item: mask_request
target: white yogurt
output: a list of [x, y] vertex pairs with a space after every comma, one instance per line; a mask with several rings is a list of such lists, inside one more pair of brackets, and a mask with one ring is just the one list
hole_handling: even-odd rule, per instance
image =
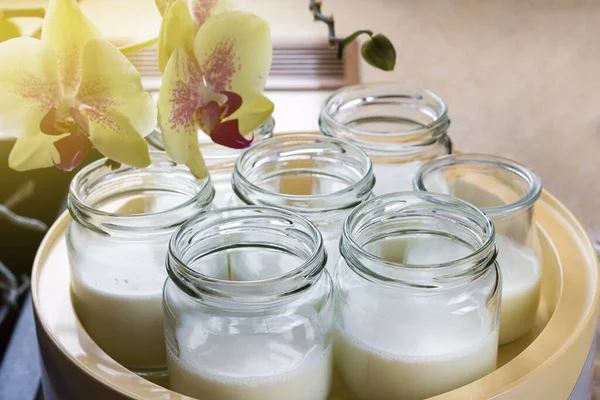
[[179, 327], [177, 329], [178, 342], [181, 344], [178, 357], [168, 352], [168, 361], [170, 388], [175, 391], [198, 399], [229, 400], [327, 400], [331, 386], [332, 372], [332, 357], [331, 350], [306, 352], [305, 346], [306, 340], [299, 335], [291, 341], [279, 341], [265, 336], [225, 336], [208, 340], [200, 328]]
[[[92, 339], [110, 356], [119, 363], [133, 369], [146, 369], [159, 368], [165, 365], [166, 357], [162, 308], [162, 284], [166, 278], [166, 273], [157, 272], [148, 277], [148, 269], [127, 270], [118, 277], [109, 276], [99, 273], [94, 277], [86, 276], [86, 281], [72, 280], [73, 300], [76, 312], [83, 326]], [[140, 276], [145, 281], [140, 283]], [[93, 281], [91, 286], [87, 280]]]
[[[166, 364], [166, 352], [164, 335], [162, 301], [162, 288], [167, 276], [165, 261], [170, 233], [135, 237], [110, 237], [94, 234], [78, 225], [70, 225], [69, 237], [76, 251], [70, 253], [72, 299], [78, 318], [88, 334], [108, 355], [121, 364], [136, 371], [164, 369]], [[113, 199], [95, 206], [103, 211], [124, 214], [150, 213], [170, 209], [186, 200], [185, 196], [160, 194], [156, 195], [147, 194]]]
[[[443, 334], [439, 338], [439, 345], [448, 349], [446, 353], [425, 352], [414, 354], [402, 351], [395, 352], [393, 348], [382, 349], [381, 344], [376, 341], [376, 336], [356, 338], [339, 329], [335, 341], [335, 368], [346, 388], [359, 400], [416, 400], [431, 397], [462, 386], [485, 376], [496, 368], [498, 335], [496, 330], [490, 335], [474, 342], [467, 338], [461, 343], [452, 340], [445, 344]], [[395, 340], [402, 342], [402, 336], [396, 336]], [[440, 331], [445, 327], [440, 326]], [[455, 347], [459, 350], [452, 351]]]
[[503, 279], [503, 284], [500, 319], [500, 344], [506, 344], [526, 334], [531, 328], [534, 322], [540, 298], [542, 268], [538, 259], [532, 250], [522, 247], [515, 242], [503, 236], [496, 236], [499, 251], [497, 260], [501, 270]]
[[[505, 344], [517, 339], [527, 333], [531, 328], [535, 320], [540, 297], [542, 270], [540, 262], [533, 251], [518, 244], [505, 236], [496, 236], [496, 240], [499, 250], [497, 261], [501, 271], [503, 282], [500, 313], [500, 326], [499, 341], [500, 345]], [[382, 242], [380, 257], [388, 260], [407, 264], [422, 265], [432, 264], [460, 259], [469, 255], [471, 250], [446, 240], [429, 238], [426, 242], [412, 238], [403, 240], [389, 239]]]
[[[334, 343], [335, 370], [346, 389], [358, 400], [407, 400], [427, 398], [460, 387], [484, 376], [495, 369], [497, 360], [498, 330], [486, 306], [487, 296], [482, 292], [469, 290], [425, 293], [411, 290], [371, 286], [358, 286], [350, 288], [344, 298], [343, 317], [339, 320]], [[473, 252], [468, 247], [445, 237], [411, 235], [389, 239], [366, 246], [369, 252], [390, 261], [414, 265], [432, 265], [462, 258]], [[420, 272], [415, 268], [414, 278], [418, 279]], [[341, 327], [339, 321], [345, 321]]]

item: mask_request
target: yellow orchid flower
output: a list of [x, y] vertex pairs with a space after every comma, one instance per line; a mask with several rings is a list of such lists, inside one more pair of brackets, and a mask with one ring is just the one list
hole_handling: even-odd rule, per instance
[[206, 21], [209, 16], [226, 11], [235, 10], [239, 5], [240, 1], [236, 0], [190, 0], [190, 8], [194, 22], [197, 26], [201, 26]]
[[[217, 13], [234, 10], [240, 7], [241, 0], [189, 0], [189, 8], [193, 18], [194, 22], [198, 27], [203, 24], [208, 17]], [[175, 0], [155, 0], [156, 5], [161, 15], [164, 15], [166, 11]]]
[[18, 139], [9, 157], [9, 166], [17, 171], [53, 166], [67, 171], [79, 165], [92, 146], [114, 161], [142, 168], [150, 164], [147, 144], [143, 138], [156, 126], [157, 118], [156, 106], [151, 96], [143, 90], [139, 73], [115, 46], [101, 39], [99, 33], [82, 12], [76, 0], [51, 0], [43, 24], [41, 40], [30, 38], [16, 38], [0, 43], [0, 130]]
[[159, 66], [164, 75], [158, 98], [158, 121], [167, 153], [174, 161], [186, 164], [197, 177], [204, 177], [207, 173], [198, 145], [198, 129], [209, 135], [215, 143], [238, 149], [248, 147], [252, 141], [243, 136], [264, 123], [273, 112], [274, 106], [262, 93], [271, 66], [272, 50], [269, 26], [265, 21], [250, 12], [230, 11], [210, 15], [197, 30], [187, 4], [182, 0], [175, 0], [166, 9], [159, 37]]

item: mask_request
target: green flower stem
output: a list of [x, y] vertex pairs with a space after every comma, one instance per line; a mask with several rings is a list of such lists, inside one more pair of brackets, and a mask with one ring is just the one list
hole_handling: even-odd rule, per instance
[[309, 9], [312, 13], [315, 21], [320, 21], [326, 24], [328, 28], [329, 44], [337, 47], [337, 55], [338, 59], [342, 59], [344, 48], [358, 37], [364, 34], [370, 36], [363, 44], [361, 52], [364, 60], [372, 66], [385, 71], [390, 71], [394, 69], [396, 60], [396, 53], [393, 45], [389, 39], [381, 34], [375, 34], [370, 30], [361, 29], [355, 32], [346, 37], [337, 37], [335, 33], [335, 22], [333, 16], [327, 16], [322, 13], [322, 2], [319, 0], [309, 0]]
[[142, 42], [136, 43], [133, 44], [120, 47], [119, 50], [124, 54], [126, 54], [142, 50], [143, 49], [154, 46], [158, 43], [158, 38], [154, 38]]
[[363, 34], [365, 34], [371, 37], [373, 36], [373, 32], [369, 30], [361, 30], [357, 31], [345, 38], [341, 39], [341, 43], [345, 45], [349, 44], [359, 36]]

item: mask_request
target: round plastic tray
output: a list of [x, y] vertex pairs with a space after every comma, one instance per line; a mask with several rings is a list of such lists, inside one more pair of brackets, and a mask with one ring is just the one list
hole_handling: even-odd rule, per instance
[[[485, 377], [458, 389], [435, 397], [436, 400], [495, 399], [568, 399], [573, 390], [584, 365], [594, 338], [599, 295], [598, 262], [593, 246], [580, 224], [564, 206], [545, 191], [536, 206], [536, 218], [540, 232], [543, 251], [544, 269], [541, 300], [534, 329], [524, 338], [499, 349], [499, 369]], [[43, 380], [45, 400], [66, 399], [104, 400], [123, 399], [189, 399], [137, 376], [115, 362], [93, 342], [79, 323], [71, 302], [68, 263], [64, 233], [70, 217], [65, 212], [50, 230], [37, 253], [32, 278], [32, 292], [44, 373]], [[342, 400], [347, 399], [335, 386], [331, 399]]]

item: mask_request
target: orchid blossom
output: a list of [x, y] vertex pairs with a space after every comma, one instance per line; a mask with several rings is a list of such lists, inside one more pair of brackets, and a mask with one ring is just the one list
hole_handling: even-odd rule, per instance
[[[198, 27], [203, 24], [208, 17], [224, 11], [231, 11], [239, 8], [241, 4], [241, 0], [189, 0], [189, 7], [195, 26]], [[166, 11], [175, 0], [155, 0], [156, 5], [161, 15], [164, 15]]]
[[149, 94], [144, 92], [139, 73], [115, 46], [100, 38], [99, 32], [84, 15], [75, 0], [51, 0], [43, 24], [41, 40], [30, 38], [16, 38], [0, 43], [0, 130], [18, 139], [9, 156], [9, 166], [17, 171], [53, 166], [65, 170], [71, 170], [81, 163], [87, 153], [93, 146], [111, 160], [141, 168], [150, 164], [148, 147], [143, 137], [152, 131], [157, 121], [156, 105]]
[[251, 13], [236, 11], [217, 12], [225, 8], [223, 1], [193, 0], [190, 8], [183, 0], [163, 1], [166, 7], [159, 37], [159, 67], [163, 74], [163, 81], [160, 89], [158, 103], [158, 119], [166, 151], [175, 162], [185, 163], [196, 176], [202, 178], [208, 174], [198, 144], [198, 129], [209, 135], [214, 142], [232, 148], [241, 149], [249, 146], [252, 140], [244, 137], [267, 120], [273, 111], [273, 103], [262, 94], [271, 63], [272, 51], [269, 26], [265, 21]]

